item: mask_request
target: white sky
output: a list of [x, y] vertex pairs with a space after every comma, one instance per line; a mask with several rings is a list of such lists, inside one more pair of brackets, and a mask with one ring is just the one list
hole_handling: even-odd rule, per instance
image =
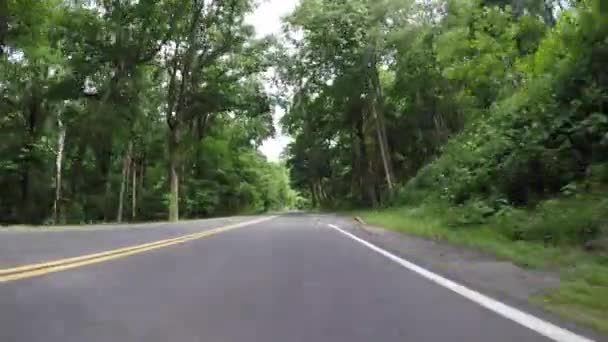
[[[273, 34], [280, 34], [281, 30], [281, 18], [291, 12], [299, 2], [299, 0], [262, 0], [262, 2], [253, 15], [247, 19], [255, 27], [257, 35], [260, 37]], [[278, 161], [281, 153], [290, 141], [290, 137], [283, 136], [277, 123], [284, 114], [283, 109], [277, 106], [274, 110], [275, 125], [277, 129], [277, 134], [276, 138], [265, 141], [260, 150], [270, 161]], [[274, 89], [269, 84], [267, 89]]]

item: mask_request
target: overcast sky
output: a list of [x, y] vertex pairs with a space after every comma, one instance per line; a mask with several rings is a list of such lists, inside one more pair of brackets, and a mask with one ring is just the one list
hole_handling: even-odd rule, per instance
[[[281, 17], [287, 14], [293, 10], [299, 2], [299, 0], [262, 0], [264, 1], [250, 18], [248, 21], [255, 26], [257, 35], [261, 37], [272, 34], [279, 34], [281, 30]], [[278, 161], [280, 154], [289, 142], [289, 138], [281, 134], [278, 126], [277, 129], [277, 137], [266, 141], [260, 149], [267, 157], [270, 161]], [[284, 112], [279, 106], [274, 109], [275, 124], [283, 116]]]

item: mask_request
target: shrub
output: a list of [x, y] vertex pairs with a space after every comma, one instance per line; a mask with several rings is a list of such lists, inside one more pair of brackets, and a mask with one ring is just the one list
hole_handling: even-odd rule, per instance
[[447, 210], [445, 214], [447, 224], [453, 226], [474, 225], [486, 223], [489, 217], [496, 213], [496, 209], [491, 206], [483, 200], [476, 199], [467, 202], [467, 203], [457, 207], [452, 207]]
[[560, 197], [542, 202], [533, 210], [516, 209], [507, 207], [496, 215], [489, 223], [507, 237], [513, 240], [543, 241], [548, 244], [583, 244], [598, 237], [608, 217], [608, 200], [601, 199], [596, 195], [586, 193], [564, 197]]

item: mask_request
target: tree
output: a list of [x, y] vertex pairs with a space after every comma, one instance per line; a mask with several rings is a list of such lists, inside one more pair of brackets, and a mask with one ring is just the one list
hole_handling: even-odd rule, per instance
[[[252, 30], [242, 19], [252, 7], [251, 1], [57, 1], [8, 1], [0, 23], [1, 52], [0, 60], [0, 131], [5, 139], [0, 147], [0, 185], [4, 189], [0, 200], [0, 222], [72, 223], [162, 219], [172, 178], [182, 182], [172, 188], [187, 205], [182, 214], [188, 218], [263, 209], [265, 204], [285, 200], [285, 189], [264, 194], [269, 182], [265, 175], [275, 169], [256, 152], [257, 146], [274, 132], [270, 110], [272, 104], [262, 85], [262, 75], [269, 66], [267, 51], [271, 50], [271, 41], [254, 39]], [[209, 148], [208, 138], [226, 150]], [[273, 180], [271, 187], [283, 186]], [[169, 144], [173, 153], [166, 153]]]
[[[584, 119], [594, 111], [605, 112], [601, 99], [603, 75], [588, 64], [602, 56], [601, 40], [605, 31], [593, 31], [602, 25], [601, 12], [594, 1], [568, 4], [550, 1], [492, 1], [460, 0], [415, 2], [350, 0], [341, 1], [305, 0], [286, 21], [285, 50], [281, 70], [282, 79], [292, 93], [282, 125], [295, 138], [287, 153], [294, 186], [311, 197], [312, 205], [356, 205], [375, 206], [408, 197], [410, 193], [432, 188], [434, 195], [460, 205], [475, 198], [503, 198], [521, 205], [557, 191], [587, 168], [601, 149], [594, 144], [601, 140], [599, 136], [578, 131], [577, 138], [569, 138], [577, 129], [568, 130], [567, 125], [595, 127], [604, 115], [593, 115], [594, 119]], [[568, 160], [567, 165], [553, 166], [549, 160]], [[562, 9], [561, 17], [555, 22], [556, 8]], [[577, 28], [580, 19], [590, 23]], [[562, 170], [559, 177], [548, 170]], [[578, 56], [580, 64], [566, 56]], [[596, 13], [594, 20], [585, 13]]]
[[233, 49], [243, 43], [249, 32], [243, 23], [245, 13], [249, 10], [251, 5], [249, 1], [242, 0], [216, 1], [191, 0], [178, 2], [176, 11], [176, 15], [183, 15], [187, 19], [176, 26], [171, 37], [172, 46], [165, 55], [167, 75], [167, 90], [166, 119], [169, 130], [168, 141], [170, 192], [169, 215], [170, 221], [177, 221], [179, 217], [179, 151], [181, 130], [193, 120], [196, 114], [191, 112], [194, 104], [198, 101], [197, 94], [201, 89], [201, 82], [205, 82], [203, 71], [221, 58], [229, 55]]

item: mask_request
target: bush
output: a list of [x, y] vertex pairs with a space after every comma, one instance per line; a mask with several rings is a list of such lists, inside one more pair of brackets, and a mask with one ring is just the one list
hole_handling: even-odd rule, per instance
[[605, 212], [591, 203], [580, 202], [577, 199], [576, 204], [571, 201], [550, 200], [546, 202], [539, 208], [540, 214], [525, 229], [526, 238], [530, 240], [543, 240], [558, 244], [563, 243], [583, 243], [593, 239], [598, 235], [602, 218]]
[[404, 186], [397, 187], [396, 193], [392, 200], [390, 201], [389, 205], [392, 206], [413, 205], [417, 205], [426, 201], [429, 196], [429, 193], [427, 189]]
[[[606, 32], [602, 33], [591, 26], [581, 25], [580, 20], [594, 20], [587, 17], [590, 9], [582, 7], [580, 17], [569, 14], [563, 16], [556, 27], [542, 41], [537, 51], [528, 59], [521, 59], [519, 66], [525, 79], [518, 90], [494, 103], [486, 112], [467, 124], [465, 130], [446, 144], [440, 157], [420, 171], [405, 187], [407, 195], [400, 195], [406, 203], [417, 197], [414, 189], [426, 189], [457, 205], [466, 205], [473, 198], [505, 198], [515, 205], [533, 205], [544, 198], [559, 193], [564, 186], [585, 176], [587, 167], [595, 160], [603, 160], [608, 143], [604, 143], [608, 122], [608, 117], [601, 111], [608, 103], [608, 78], [600, 64], [591, 62], [606, 54], [608, 47], [605, 40]], [[594, 42], [588, 45], [582, 41]]]
[[576, 244], [581, 245], [598, 237], [608, 217], [608, 200], [598, 198], [598, 195], [582, 194], [578, 194], [568, 197], [560, 197], [542, 202], [533, 210], [527, 210], [511, 208], [504, 209], [491, 220], [490, 225], [497, 228], [507, 237], [514, 240], [542, 241], [548, 244], [561, 245], [571, 245]]
[[445, 213], [446, 223], [451, 226], [476, 225], [486, 223], [490, 217], [496, 213], [496, 209], [489, 205], [483, 200], [476, 199], [469, 201], [465, 204], [455, 207], [450, 207]]

